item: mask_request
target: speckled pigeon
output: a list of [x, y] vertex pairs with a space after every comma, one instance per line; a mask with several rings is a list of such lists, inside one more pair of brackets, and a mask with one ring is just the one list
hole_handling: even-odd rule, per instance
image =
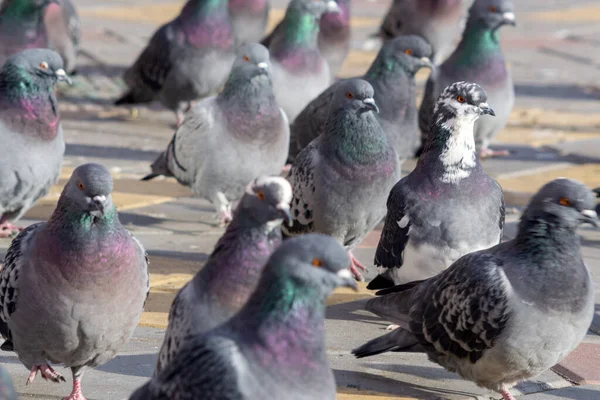
[[413, 34], [421, 36], [433, 47], [433, 61], [437, 65], [444, 61], [454, 50], [462, 35], [470, 8], [475, 0], [394, 0], [380, 28], [379, 34], [385, 41], [401, 35]]
[[[362, 78], [371, 84], [375, 92], [374, 98], [379, 107], [380, 111], [377, 117], [385, 133], [394, 147], [401, 162], [412, 157], [420, 144], [420, 137], [418, 127], [418, 114], [416, 104], [416, 91], [415, 74], [423, 67], [431, 68], [431, 63], [428, 57], [431, 55], [431, 47], [421, 38], [417, 36], [401, 36], [385, 43], [369, 69]], [[329, 113], [329, 105], [338, 86], [342, 84], [341, 80], [335, 83], [310, 103], [298, 116], [291, 127], [291, 141], [289, 158], [292, 162], [297, 153], [323, 132]]]
[[2, 65], [9, 57], [26, 49], [35, 48], [44, 48], [48, 47], [48, 40], [44, 26], [43, 19], [44, 10], [48, 5], [57, 0], [3, 0], [0, 7], [0, 65]]
[[278, 175], [285, 163], [289, 144], [289, 127], [287, 118], [275, 99], [269, 73], [269, 55], [267, 49], [259, 44], [249, 44], [240, 48], [238, 57], [223, 91], [217, 96], [206, 99], [193, 108], [173, 137], [167, 149], [152, 165], [152, 173], [142, 179], [148, 180], [160, 175], [175, 176], [180, 183], [191, 187], [193, 192], [209, 200], [217, 210], [223, 225], [231, 220], [231, 202], [241, 199], [248, 182], [261, 175]]
[[60, 363], [71, 369], [73, 376], [73, 390], [67, 400], [84, 400], [81, 385], [82, 376], [87, 369], [97, 367], [111, 360], [130, 338], [140, 318], [149, 289], [148, 263], [143, 247], [120, 223], [111, 195], [113, 182], [108, 169], [98, 164], [85, 164], [75, 169], [60, 197], [56, 209], [48, 221], [29, 226], [14, 239], [8, 251], [0, 277], [0, 317], [9, 329], [7, 337], [24, 366], [31, 371], [26, 383], [32, 383], [39, 371], [43, 378], [57, 382], [64, 381], [63, 377], [51, 367], [50, 363]]
[[424, 143], [429, 133], [431, 113], [437, 97], [446, 86], [457, 81], [468, 81], [475, 82], [485, 87], [488, 94], [488, 101], [495, 106], [496, 118], [484, 117], [476, 122], [474, 132], [476, 146], [481, 158], [508, 154], [507, 150], [501, 151], [494, 151], [488, 148], [491, 141], [506, 125], [514, 104], [514, 90], [512, 78], [510, 72], [507, 68], [500, 45], [498, 31], [500, 27], [507, 24], [515, 25], [512, 0], [477, 0], [471, 10], [469, 19], [461, 42], [455, 51], [429, 78], [419, 113], [421, 129]]
[[80, 20], [75, 7], [71, 0], [56, 0], [56, 2], [49, 4], [45, 10], [44, 17], [44, 24], [49, 43], [49, 47], [54, 49], [60, 54], [63, 59], [66, 72], [70, 74], [74, 72], [76, 67], [76, 60], [81, 34]]
[[328, 63], [332, 80], [339, 73], [350, 50], [351, 29], [350, 25], [351, 9], [351, 0], [336, 0], [340, 10], [323, 14], [320, 21], [320, 30], [318, 40], [319, 51]]
[[442, 271], [464, 254], [488, 248], [499, 243], [502, 236], [504, 221], [504, 201], [502, 189], [495, 180], [486, 175], [476, 155], [473, 134], [474, 123], [480, 115], [493, 114], [493, 110], [487, 105], [485, 92], [478, 84], [459, 82], [447, 87], [438, 100], [433, 117], [433, 135], [430, 139], [414, 170], [396, 184], [390, 193], [387, 203], [388, 210], [385, 223], [375, 255], [375, 263], [381, 274], [369, 283], [368, 289], [379, 289], [419, 279], [430, 277]]
[[283, 21], [276, 27], [272, 33], [261, 42], [268, 47], [273, 59], [273, 85], [276, 97], [291, 123], [307, 104], [329, 86], [331, 80], [329, 66], [319, 50], [318, 41], [320, 18], [324, 12], [341, 12], [338, 4], [332, 0], [292, 0], [289, 4]]
[[270, 0], [229, 0], [228, 7], [237, 45], [259, 42], [264, 35], [267, 26], [270, 7]]
[[229, 16], [227, 0], [189, 0], [175, 19], [159, 28], [152, 37], [149, 43], [133, 65], [125, 72], [124, 79], [129, 88], [127, 92], [115, 102], [115, 105], [145, 103], [160, 100], [162, 104], [176, 113], [178, 126], [182, 123], [184, 108], [189, 107], [192, 101], [208, 96], [220, 89], [228, 77], [235, 55], [233, 30]]
[[336, 396], [335, 380], [328, 361], [325, 343], [324, 323], [326, 298], [337, 286], [357, 287], [347, 266], [351, 263], [347, 253], [332, 237], [312, 234], [286, 241], [271, 256], [256, 290], [241, 311], [226, 323], [202, 335], [191, 336], [177, 358], [147, 384], [134, 393], [130, 400], [188, 399], [221, 400], [225, 399], [246, 400], [280, 399], [293, 400], [334, 400]]
[[177, 357], [178, 350], [184, 346], [188, 337], [203, 333], [223, 323], [240, 310], [256, 288], [263, 269], [270, 255], [282, 242], [280, 223], [291, 221], [289, 203], [292, 198], [292, 190], [290, 184], [282, 177], [260, 177], [249, 184], [244, 195], [235, 211], [233, 219], [220, 239], [205, 266], [194, 278], [179, 291], [171, 307], [167, 331], [160, 351], [155, 376], [172, 360]]
[[431, 360], [481, 386], [501, 393], [505, 400], [515, 400], [508, 390], [516, 383], [536, 376], [558, 363], [579, 345], [586, 334], [594, 313], [594, 285], [582, 258], [577, 227], [585, 222], [600, 226], [594, 207], [596, 202], [591, 191], [579, 182], [559, 178], [547, 184], [535, 195], [521, 218], [516, 238], [488, 249], [463, 256], [445, 271], [429, 279], [381, 291], [382, 296], [368, 301], [367, 309], [386, 318], [402, 323], [403, 327], [369, 342], [352, 352], [359, 358], [389, 351], [403, 351], [420, 346]]
[[[385, 216], [385, 201], [390, 190], [400, 177], [400, 165], [395, 151], [382, 129], [375, 115], [378, 109], [373, 97], [374, 91], [369, 83], [360, 79], [349, 79], [339, 85], [331, 102], [329, 114], [324, 133], [302, 150], [291, 167], [288, 178], [292, 186], [294, 195], [291, 206], [293, 225], [281, 227], [285, 235], [292, 236], [309, 232], [316, 232], [331, 235], [350, 250], [360, 243], [371, 229]], [[351, 270], [358, 279], [363, 279], [358, 269], [366, 268], [351, 255], [352, 263]]]
[[63, 69], [62, 59], [55, 51], [43, 49], [30, 49], [13, 56], [0, 68], [0, 142], [3, 150], [0, 160], [0, 237], [12, 236], [18, 228], [10, 223], [17, 220], [40, 198], [46, 195], [52, 186], [58, 179], [65, 148], [58, 106], [54, 91], [55, 84], [59, 81], [71, 82]]

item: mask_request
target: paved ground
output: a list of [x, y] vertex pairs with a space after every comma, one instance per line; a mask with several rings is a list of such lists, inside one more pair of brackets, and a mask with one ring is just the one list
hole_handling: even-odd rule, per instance
[[[67, 143], [67, 155], [62, 179], [50, 195], [28, 213], [23, 225], [48, 217], [64, 183], [74, 167], [84, 162], [95, 161], [108, 165], [116, 179], [114, 196], [123, 222], [144, 244], [150, 253], [152, 290], [145, 313], [134, 338], [120, 356], [101, 368], [86, 375], [84, 387], [89, 399], [123, 399], [151, 375], [162, 338], [170, 303], [176, 291], [200, 269], [222, 231], [215, 226], [210, 206], [170, 180], [138, 181], [148, 170], [148, 165], [166, 145], [172, 133], [173, 116], [159, 107], [143, 108], [135, 120], [130, 112], [110, 105], [123, 88], [119, 78], [157, 26], [177, 13], [181, 5], [177, 0], [105, 0], [100, 3], [89, 0], [76, 0], [84, 23], [80, 73], [72, 88], [61, 89], [61, 107]], [[498, 145], [511, 149], [513, 153], [509, 158], [485, 161], [484, 168], [502, 184], [513, 213], [508, 215], [507, 236], [513, 236], [520, 206], [546, 181], [561, 176], [577, 178], [593, 187], [600, 186], [600, 6], [596, 0], [528, 0], [517, 4], [518, 28], [505, 28], [503, 42], [516, 84], [517, 102], [510, 125], [500, 136]], [[487, 399], [495, 396], [429, 362], [421, 355], [388, 354], [358, 361], [349, 354], [350, 349], [382, 333], [386, 324], [362, 310], [364, 299], [372, 295], [363, 289], [359, 294], [339, 291], [330, 300], [327, 324], [328, 349], [339, 387], [339, 399]], [[600, 308], [598, 304], [597, 316], [584, 344], [566, 360], [534, 381], [521, 384], [513, 392], [523, 399], [599, 399], [600, 392]], [[354, 0], [353, 48], [343, 72], [344, 76], [361, 75], [375, 55], [364, 40], [376, 27], [390, 0]], [[27, 372], [11, 353], [1, 353], [0, 361], [7, 366], [24, 398], [57, 399], [69, 392], [70, 383], [61, 385], [41, 382], [25, 387]], [[582, 232], [585, 258], [600, 285], [600, 233], [585, 228]], [[376, 229], [356, 252], [363, 262], [370, 264], [379, 233]], [[272, 26], [282, 15], [286, 0], [274, 0]], [[0, 260], [9, 246], [9, 241], [0, 241]], [[423, 83], [427, 75], [418, 75], [419, 83]], [[406, 163], [407, 172], [415, 164]]]

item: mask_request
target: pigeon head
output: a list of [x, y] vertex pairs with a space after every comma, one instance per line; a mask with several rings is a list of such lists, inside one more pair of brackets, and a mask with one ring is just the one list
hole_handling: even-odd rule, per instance
[[335, 10], [330, 12], [326, 12], [321, 18], [320, 25], [321, 30], [327, 31], [332, 30], [341, 29], [350, 26], [350, 0], [336, 0], [339, 10]]
[[529, 221], [542, 220], [573, 229], [585, 223], [593, 224], [596, 227], [600, 227], [600, 222], [595, 211], [596, 201], [594, 193], [582, 183], [571, 179], [561, 178], [552, 181], [543, 186], [533, 198], [523, 214], [521, 225]]
[[412, 74], [416, 73], [420, 68], [434, 68], [430, 58], [432, 55], [432, 48], [422, 37], [415, 35], [406, 35], [397, 37], [385, 43], [381, 49], [378, 56], [378, 67], [386, 69], [393, 70], [396, 65], [400, 66], [408, 72]]
[[306, 234], [286, 240], [272, 255], [267, 266], [270, 272], [281, 279], [297, 288], [306, 288], [319, 289], [322, 298], [326, 297], [337, 287], [351, 287], [356, 289], [357, 285], [349, 269], [350, 263], [350, 258], [346, 250], [332, 237], [319, 234]]
[[0, 84], [10, 90], [11, 87], [16, 90], [29, 92], [53, 90], [54, 85], [60, 81], [65, 81], [71, 85], [71, 81], [63, 69], [63, 61], [59, 54], [52, 50], [46, 49], [27, 49], [10, 57], [5, 63], [0, 71]]
[[292, 189], [288, 181], [281, 177], [267, 176], [261, 176], [252, 181], [247, 187], [244, 195], [240, 202], [239, 210], [246, 218], [250, 218], [261, 224], [269, 223], [273, 227], [279, 226], [282, 222], [291, 223], [290, 207], [290, 203], [292, 199]]
[[81, 212], [88, 213], [95, 218], [103, 217], [105, 213], [113, 208], [111, 195], [113, 188], [113, 181], [109, 171], [104, 166], [94, 163], [87, 163], [76, 168], [66, 185], [61, 196], [69, 199], [71, 204], [79, 208]]
[[497, 31], [501, 26], [508, 25], [516, 26], [516, 22], [514, 12], [514, 7], [512, 1], [508, 0], [476, 0], [471, 9], [469, 18], [471, 22], [479, 23], [482, 24], [493, 32]]
[[442, 93], [437, 101], [434, 113], [434, 121], [438, 123], [442, 120], [449, 118], [455, 118], [467, 122], [473, 123], [482, 115], [488, 115], [495, 116], [493, 109], [487, 103], [487, 94], [483, 88], [476, 83], [462, 82], [456, 82], [447, 87]]
[[269, 51], [263, 45], [256, 43], [250, 43], [242, 46], [238, 49], [237, 56], [232, 69], [232, 73], [238, 74], [239, 73], [247, 77], [252, 77], [263, 75], [268, 77], [270, 68]]
[[360, 114], [373, 111], [378, 113], [379, 111], [374, 99], [374, 90], [370, 83], [361, 79], [350, 79], [341, 82], [336, 90], [332, 107], [340, 107], [348, 111], [354, 111]]
[[339, 5], [333, 0], [293, 0], [290, 4], [290, 8], [294, 10], [300, 10], [306, 13], [308, 13], [314, 16], [318, 19], [325, 13], [339, 13], [340, 9]]

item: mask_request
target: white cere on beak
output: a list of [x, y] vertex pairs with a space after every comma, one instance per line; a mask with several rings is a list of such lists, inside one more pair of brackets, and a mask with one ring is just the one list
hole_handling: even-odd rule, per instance
[[365, 98], [363, 101], [363, 103], [368, 104], [375, 105], [375, 102], [373, 98]]
[[581, 211], [581, 215], [582, 214], [586, 216], [591, 218], [596, 219], [598, 218], [597, 212], [593, 210], [586, 210], [588, 209]]
[[332, 12], [339, 13], [341, 10], [339, 6], [335, 1], [331, 0], [327, 2], [327, 12]]
[[353, 276], [350, 270], [348, 269], [342, 269], [338, 271], [336, 275], [340, 278], [343, 279], [353, 279]]
[[66, 73], [63, 68], [56, 70], [55, 73], [57, 76], [62, 77], [66, 77]]
[[268, 63], [264, 62], [262, 62], [257, 64], [257, 67], [264, 70], [268, 70]]
[[94, 196], [92, 199], [96, 202], [102, 203], [103, 202], [106, 200], [106, 196], [104, 195], [96, 195], [98, 196]]
[[515, 14], [511, 12], [505, 12], [507, 13], [503, 13], [503, 18], [507, 21], [515, 22]]

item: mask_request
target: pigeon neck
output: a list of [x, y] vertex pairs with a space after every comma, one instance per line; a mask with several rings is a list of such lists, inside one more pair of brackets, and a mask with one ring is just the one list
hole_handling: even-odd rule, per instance
[[264, 14], [267, 7], [267, 0], [230, 0], [228, 7], [230, 11], [245, 13], [244, 12], [251, 14]]
[[529, 245], [533, 248], [541, 249], [543, 247], [545, 251], [555, 251], [559, 253], [579, 253], [579, 237], [576, 232], [577, 227], [566, 225], [555, 217], [551, 215], [546, 214], [542, 216], [533, 214], [526, 210], [521, 219], [519, 225], [519, 229], [516, 240], [520, 243]]
[[403, 67], [399, 65], [395, 65], [378, 70], [373, 68], [367, 72], [365, 78], [373, 87], [375, 91], [374, 97], [380, 109], [379, 116], [380, 120], [395, 121], [403, 121], [408, 122], [414, 117], [415, 123], [417, 110], [415, 102], [416, 94], [416, 86], [414, 74], [410, 73]]
[[193, 46], [198, 47], [215, 46], [219, 48], [227, 49], [233, 46], [233, 33], [226, 0], [190, 0], [184, 7], [180, 16], [182, 22], [183, 30], [189, 43]]
[[497, 54], [501, 54], [501, 49], [499, 39], [498, 30], [494, 30], [487, 27], [480, 21], [471, 19], [467, 24], [462, 40], [454, 53], [450, 58], [448, 63], [456, 67], [477, 65], [481, 65], [481, 60]]
[[21, 23], [38, 23], [41, 21], [43, 8], [36, 5], [34, 1], [28, 0], [16, 0], [12, 1], [6, 1], [0, 12], [0, 21], [18, 21]]
[[322, 15], [320, 22], [320, 30], [327, 33], [334, 33], [341, 29], [348, 28], [350, 25], [350, 4], [349, 0], [338, 0], [337, 3], [340, 9], [340, 12], [328, 12]]
[[365, 77], [372, 79], [391, 80], [404, 79], [406, 80], [410, 77], [414, 77], [417, 71], [412, 70], [402, 63], [387, 55], [379, 55], [365, 74]]
[[451, 13], [453, 9], [457, 8], [463, 0], [420, 0], [415, 3], [417, 7], [420, 11], [432, 16]]
[[[313, 49], [317, 47], [317, 41], [319, 30], [319, 19], [312, 14], [300, 10], [290, 9], [287, 13], [282, 24], [283, 34], [282, 39], [281, 48], [308, 48]], [[277, 46], [273, 51], [277, 54]]]

